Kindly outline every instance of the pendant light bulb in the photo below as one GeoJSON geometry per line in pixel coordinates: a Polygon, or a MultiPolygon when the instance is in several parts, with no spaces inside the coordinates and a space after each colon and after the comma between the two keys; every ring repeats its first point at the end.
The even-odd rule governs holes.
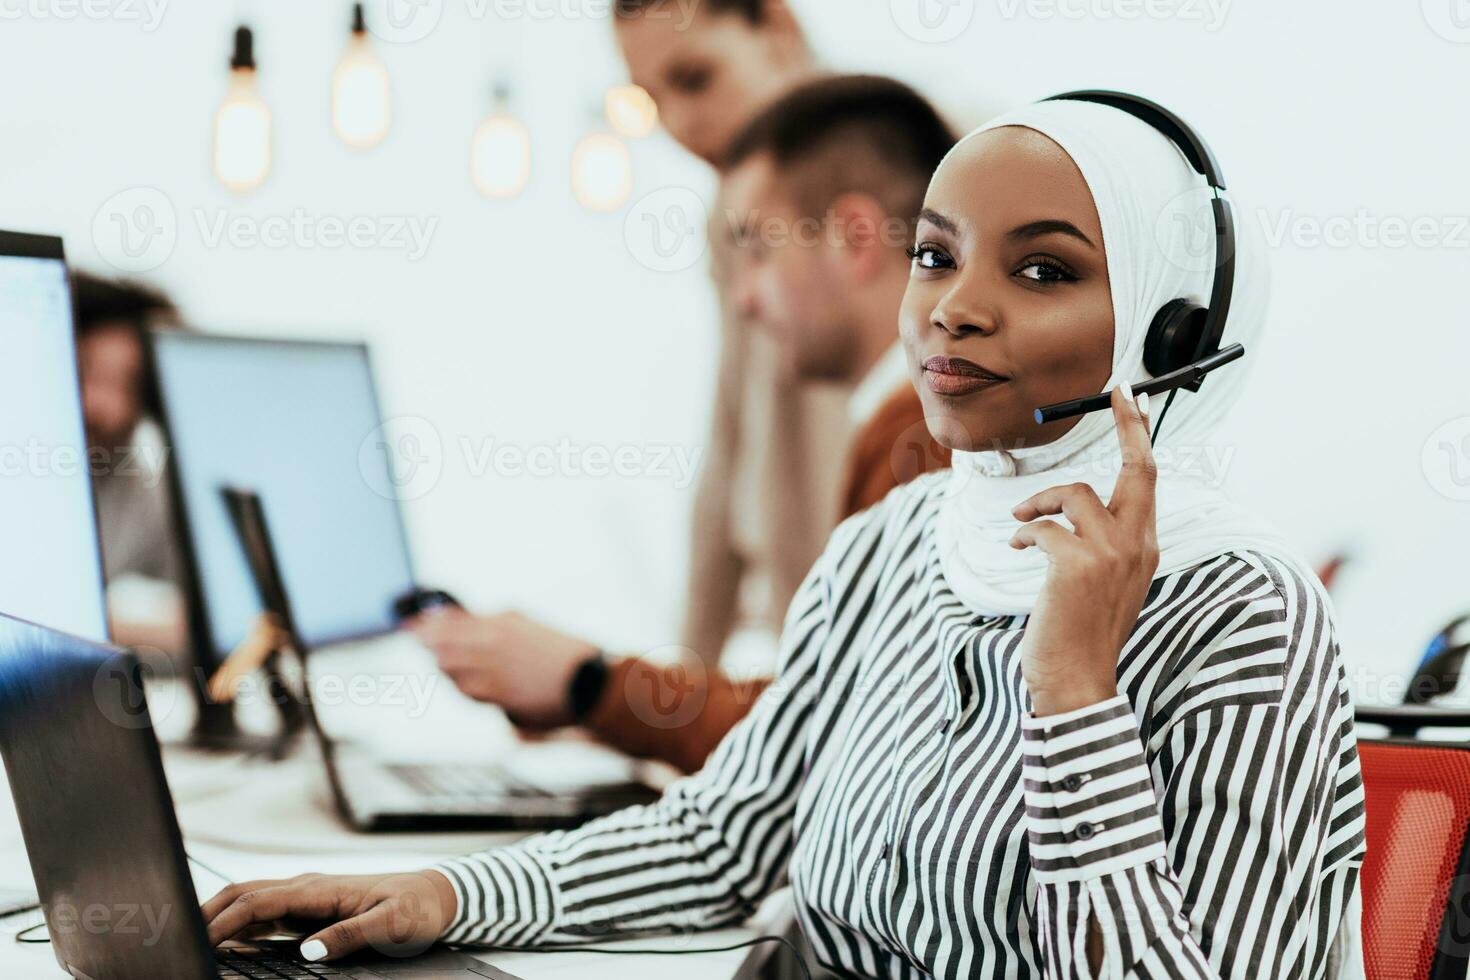
{"type": "Polygon", "coordinates": [[[532,163],[530,133],[525,124],[509,112],[509,87],[500,84],[496,90],[494,106],[490,114],[478,125],[472,138],[471,155],[471,176],[476,189],[484,196],[494,198],[509,198],[520,194],[529,183],[532,163]]]}
{"type": "Polygon", "coordinates": [[[630,197],[633,187],[633,179],[631,155],[625,143],[612,133],[592,132],[582,138],[575,148],[572,157],[572,180],[574,196],[583,207],[596,212],[611,212],[621,207],[630,197]]]}
{"type": "Polygon", "coordinates": [[[376,145],[386,136],[391,124],[391,104],[389,78],[386,69],[369,40],[362,3],[353,4],[353,23],[347,47],[332,76],[332,105],[334,131],[343,142],[355,148],[365,149],[376,145]]]}
{"type": "Polygon", "coordinates": [[[217,177],[228,189],[243,193],[258,187],[269,175],[271,164],[271,114],[258,92],[252,33],[248,27],[242,26],[236,30],[234,52],[230,63],[231,73],[226,95],[215,115],[213,131],[213,166],[217,177]]]}

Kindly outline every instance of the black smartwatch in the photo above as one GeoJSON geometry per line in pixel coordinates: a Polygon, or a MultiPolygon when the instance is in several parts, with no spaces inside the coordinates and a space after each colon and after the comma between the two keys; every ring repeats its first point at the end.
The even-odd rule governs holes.
{"type": "Polygon", "coordinates": [[[599,650],[583,661],[573,674],[567,688],[567,704],[571,715],[578,722],[584,720],[600,700],[607,684],[610,671],[608,662],[604,653],[599,650]]]}

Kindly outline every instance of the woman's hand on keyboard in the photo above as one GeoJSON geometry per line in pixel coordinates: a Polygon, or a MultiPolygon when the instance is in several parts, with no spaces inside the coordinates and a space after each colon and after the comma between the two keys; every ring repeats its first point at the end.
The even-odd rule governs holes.
{"type": "Polygon", "coordinates": [[[203,905],[202,910],[212,945],[279,930],[281,923],[309,923],[308,928],[319,928],[300,945],[303,958],[312,961],[333,960],[367,948],[387,956],[409,957],[426,951],[454,920],[458,903],[447,877],[435,870],[391,875],[339,876],[309,874],[286,880],[260,880],[228,886],[203,905]]]}

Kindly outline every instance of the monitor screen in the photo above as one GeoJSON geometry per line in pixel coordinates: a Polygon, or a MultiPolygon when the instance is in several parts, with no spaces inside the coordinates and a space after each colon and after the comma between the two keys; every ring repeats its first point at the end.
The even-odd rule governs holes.
{"type": "Polygon", "coordinates": [[[0,612],[87,638],[106,641],[108,630],[88,459],[81,411],[70,285],[59,238],[0,232],[0,543],[0,612]]]}
{"type": "Polygon", "coordinates": [[[228,485],[258,493],[276,543],[281,571],[303,641],[312,646],[382,633],[394,628],[392,601],[412,588],[413,576],[397,499],[384,491],[389,462],[367,350],[363,345],[234,338],[165,331],[150,336],[187,546],[195,573],[209,648],[201,653],[218,661],[246,638],[261,606],[220,489],[228,485]]]}

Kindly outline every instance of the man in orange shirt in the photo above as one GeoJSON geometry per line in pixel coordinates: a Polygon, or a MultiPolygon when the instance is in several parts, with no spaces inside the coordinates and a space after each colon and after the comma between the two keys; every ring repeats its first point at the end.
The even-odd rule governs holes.
{"type": "MultiPolygon", "coordinates": [[[[731,144],[723,164],[723,211],[712,220],[728,222],[740,253],[729,285],[741,318],[774,338],[785,368],[795,378],[850,384],[849,418],[856,434],[849,446],[830,447],[847,458],[847,479],[841,495],[844,516],[865,508],[917,474],[948,464],[948,453],[931,440],[897,335],[897,313],[907,284],[913,226],[930,177],[955,137],[926,100],[899,82],[866,76],[836,76],[804,84],[762,112],[731,144]]],[[[636,658],[611,660],[591,645],[515,615],[473,620],[461,612],[422,619],[417,632],[465,694],[501,705],[519,724],[538,729],[579,723],[597,738],[630,754],[661,759],[687,771],[696,770],[769,682],[763,679],[738,682],[693,656],[667,666],[636,658]]]]}

